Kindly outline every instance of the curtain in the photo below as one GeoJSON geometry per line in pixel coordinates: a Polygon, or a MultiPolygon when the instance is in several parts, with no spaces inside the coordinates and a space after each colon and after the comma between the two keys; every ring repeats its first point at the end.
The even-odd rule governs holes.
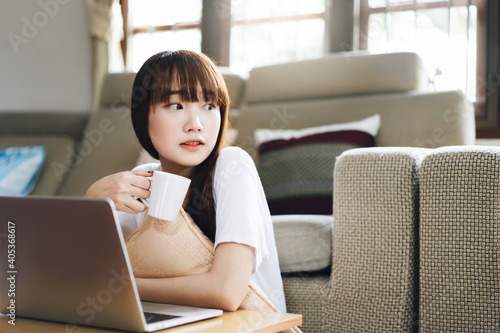
{"type": "Polygon", "coordinates": [[[109,56],[108,45],[111,38],[111,17],[113,0],[86,0],[89,14],[89,27],[91,40],[92,78],[92,107],[95,111],[99,106],[100,95],[105,78],[108,73],[108,68],[109,56]]]}

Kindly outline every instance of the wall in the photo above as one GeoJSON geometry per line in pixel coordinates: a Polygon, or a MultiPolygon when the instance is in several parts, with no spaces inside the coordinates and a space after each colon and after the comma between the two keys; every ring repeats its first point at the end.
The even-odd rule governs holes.
{"type": "Polygon", "coordinates": [[[0,7],[0,111],[5,110],[89,110],[91,106],[91,65],[87,10],[84,0],[2,0],[0,7]]]}

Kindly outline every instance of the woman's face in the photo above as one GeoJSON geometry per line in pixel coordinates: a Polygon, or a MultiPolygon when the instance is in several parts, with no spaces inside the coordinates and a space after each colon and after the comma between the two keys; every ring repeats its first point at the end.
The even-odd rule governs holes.
{"type": "Polygon", "coordinates": [[[216,143],[221,124],[221,115],[219,106],[214,104],[210,101],[205,101],[199,86],[198,102],[189,102],[182,100],[180,94],[172,94],[168,103],[162,103],[152,106],[149,116],[149,135],[154,146],[158,152],[163,171],[169,172],[184,176],[189,177],[194,166],[201,164],[212,152],[216,143]]]}

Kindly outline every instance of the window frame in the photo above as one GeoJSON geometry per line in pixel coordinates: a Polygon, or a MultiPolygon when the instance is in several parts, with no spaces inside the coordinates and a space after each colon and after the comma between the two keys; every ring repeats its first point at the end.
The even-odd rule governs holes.
{"type": "Polygon", "coordinates": [[[141,26],[129,27],[128,18],[128,11],[129,5],[128,7],[129,0],[118,0],[121,6],[121,10],[123,21],[123,38],[121,42],[121,50],[123,58],[124,67],[127,68],[128,39],[137,34],[146,33],[184,30],[199,29],[202,31],[202,20],[199,21],[178,23],[170,25],[161,25],[141,26]]]}
{"type": "Polygon", "coordinates": [[[500,4],[494,0],[488,0],[487,12],[488,17],[487,38],[485,46],[487,56],[485,61],[487,68],[485,82],[484,82],[486,94],[486,108],[488,113],[492,118],[487,120],[483,126],[477,126],[477,138],[500,138],[500,51],[500,24],[499,20],[500,16],[500,4]]]}
{"type": "MultiPolygon", "coordinates": [[[[474,5],[477,9],[477,51],[476,74],[476,90],[475,95],[476,99],[473,103],[476,116],[476,129],[477,137],[500,137],[500,128],[499,119],[500,109],[496,102],[497,99],[492,99],[492,94],[486,91],[491,91],[490,76],[486,73],[491,73],[487,67],[491,67],[487,60],[489,58],[488,51],[488,46],[492,44],[491,35],[488,41],[488,33],[492,31],[491,25],[495,20],[490,7],[495,0],[445,0],[433,2],[423,3],[412,1],[380,7],[371,8],[369,5],[369,0],[360,0],[359,25],[359,50],[368,50],[368,40],[369,18],[370,14],[393,12],[413,11],[427,9],[456,7],[474,5]]],[[[496,45],[498,45],[498,36],[496,39],[496,45]]],[[[500,13],[495,10],[494,13],[500,13]]]]}

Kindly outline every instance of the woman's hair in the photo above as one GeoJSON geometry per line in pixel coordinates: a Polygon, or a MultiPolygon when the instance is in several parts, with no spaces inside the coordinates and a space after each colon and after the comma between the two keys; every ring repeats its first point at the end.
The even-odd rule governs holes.
{"type": "Polygon", "coordinates": [[[203,54],[190,51],[165,51],[154,55],[145,62],[137,74],[132,89],[131,113],[134,130],[138,139],[142,146],[153,158],[158,159],[159,155],[150,138],[148,129],[149,115],[153,107],[159,103],[167,103],[171,95],[178,93],[183,100],[190,102],[198,102],[199,86],[205,100],[219,106],[221,115],[221,123],[215,147],[209,156],[199,165],[195,166],[188,195],[188,202],[186,210],[204,233],[213,241],[215,237],[215,210],[213,196],[214,174],[217,157],[222,146],[228,121],[229,97],[226,85],[223,77],[210,58],[203,54]]]}

